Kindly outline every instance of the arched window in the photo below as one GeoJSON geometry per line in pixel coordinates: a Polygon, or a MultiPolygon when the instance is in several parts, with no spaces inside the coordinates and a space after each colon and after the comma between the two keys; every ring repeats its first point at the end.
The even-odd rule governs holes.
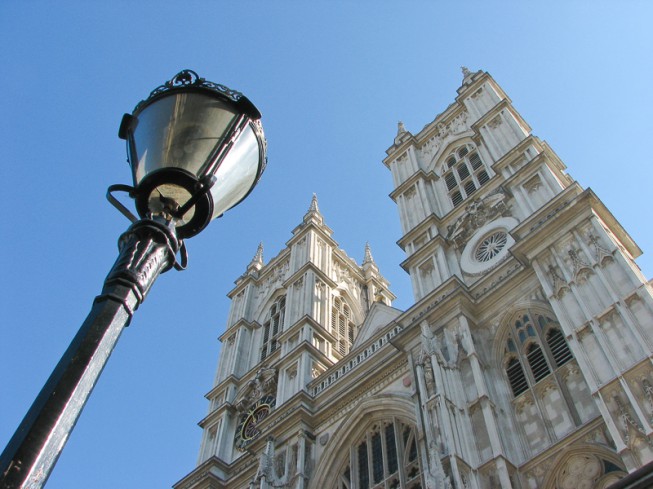
{"type": "Polygon", "coordinates": [[[333,346],[333,351],[338,353],[343,356],[348,353],[354,340],[354,325],[352,321],[352,314],[351,309],[342,298],[336,296],[333,300],[333,304],[331,314],[331,332],[336,340],[333,346]]]}
{"type": "Polygon", "coordinates": [[[375,422],[357,442],[351,446],[350,451],[349,463],[339,472],[338,482],[334,489],[372,489],[382,488],[405,489],[419,489],[423,488],[414,428],[398,419],[394,418],[386,420],[375,422]]]}
{"type": "Polygon", "coordinates": [[[286,297],[283,295],[276,299],[270,308],[268,315],[268,317],[263,326],[263,343],[262,343],[260,359],[261,361],[274,352],[278,347],[278,343],[277,339],[283,328],[283,323],[285,312],[285,307],[286,297]]]}
{"type": "Polygon", "coordinates": [[[537,383],[551,375],[557,369],[570,361],[573,357],[558,323],[546,315],[531,311],[523,313],[512,323],[505,346],[504,355],[504,369],[513,394],[516,398],[537,383]]]}
{"type": "Polygon", "coordinates": [[[446,159],[443,168],[442,176],[445,182],[449,196],[454,207],[459,205],[479,188],[490,180],[489,171],[481,159],[479,153],[473,145],[469,144],[465,144],[452,151],[446,159]]]}

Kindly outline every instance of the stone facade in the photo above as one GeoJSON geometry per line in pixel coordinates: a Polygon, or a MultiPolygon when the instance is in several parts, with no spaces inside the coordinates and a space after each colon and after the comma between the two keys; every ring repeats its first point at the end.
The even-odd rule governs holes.
{"type": "Polygon", "coordinates": [[[392,295],[367,246],[360,266],[339,249],[319,210],[316,197],[281,254],[264,264],[262,246],[229,295],[232,301],[215,384],[207,396],[210,402],[197,469],[175,485],[175,489],[260,488],[352,489],[357,488],[561,489],[604,488],[653,460],[653,299],[651,287],[633,260],[642,252],[590,189],[583,190],[565,171],[565,166],[547,145],[535,136],[490,74],[463,69],[464,79],[454,103],[415,136],[401,124],[384,163],[392,174],[403,234],[398,243],[408,256],[401,265],[411,278],[416,303],[404,312],[391,307],[392,295]]]}

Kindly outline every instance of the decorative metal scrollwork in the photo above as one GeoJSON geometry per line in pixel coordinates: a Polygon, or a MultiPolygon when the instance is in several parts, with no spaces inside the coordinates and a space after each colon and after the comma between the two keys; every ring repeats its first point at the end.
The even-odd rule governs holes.
{"type": "Polygon", "coordinates": [[[135,113],[145,103],[162,93],[184,87],[193,87],[211,90],[219,93],[236,102],[243,97],[242,93],[227,87],[223,85],[208,81],[200,76],[192,70],[185,69],[178,73],[171,79],[153,90],[147,98],[138,103],[134,110],[135,113]]]}

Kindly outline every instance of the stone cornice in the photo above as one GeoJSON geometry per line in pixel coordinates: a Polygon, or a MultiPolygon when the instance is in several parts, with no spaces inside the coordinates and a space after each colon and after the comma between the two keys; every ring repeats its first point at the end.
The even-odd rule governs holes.
{"type": "Polygon", "coordinates": [[[414,227],[397,241],[396,244],[405,252],[405,246],[411,241],[428,230],[430,225],[434,225],[439,232],[440,227],[442,224],[442,220],[436,214],[432,213],[414,227]]]}
{"type": "Polygon", "coordinates": [[[408,371],[407,357],[398,353],[392,345],[386,344],[386,354],[381,356],[381,351],[365,369],[361,369],[354,375],[344,378],[342,382],[336,383],[330,389],[326,389],[320,393],[315,402],[321,406],[315,417],[317,427],[326,422],[330,422],[354,408],[362,398],[372,395],[401,375],[408,371]]]}
{"type": "Polygon", "coordinates": [[[287,279],[282,282],[282,287],[287,289],[308,272],[311,271],[318,277],[328,285],[334,289],[337,285],[324,271],[320,269],[317,265],[310,261],[308,261],[293,273],[287,279]]]}
{"type": "Polygon", "coordinates": [[[261,325],[256,321],[248,321],[243,318],[241,318],[233,324],[226,329],[218,338],[219,341],[223,343],[227,337],[234,333],[238,328],[243,327],[249,330],[252,330],[260,327],[261,325]]]}
{"type": "Polygon", "coordinates": [[[293,229],[292,232],[293,236],[286,242],[286,246],[289,248],[303,237],[310,231],[314,231],[334,248],[338,248],[338,243],[332,238],[333,230],[324,223],[320,224],[310,221],[307,223],[303,222],[293,229]]]}
{"type": "MultiPolygon", "coordinates": [[[[487,71],[479,71],[472,74],[471,83],[463,83],[457,90],[458,95],[456,98],[456,102],[462,103],[462,100],[478,90],[484,82],[493,80],[487,71]]],[[[496,83],[492,84],[496,86],[496,83]]],[[[505,94],[501,93],[503,94],[505,98],[505,94]]]]}
{"type": "Polygon", "coordinates": [[[370,360],[389,348],[391,338],[400,333],[402,329],[397,323],[393,321],[380,331],[350,352],[339,361],[329,368],[317,378],[308,384],[307,388],[311,394],[316,397],[326,390],[333,390],[330,388],[345,377],[349,378],[358,376],[372,368],[375,361],[370,360]],[[366,369],[358,368],[364,364],[368,367],[366,369]]]}
{"type": "Polygon", "coordinates": [[[185,477],[173,485],[173,489],[226,489],[227,487],[224,480],[215,475],[213,471],[217,471],[224,473],[228,471],[230,466],[217,457],[214,456],[209,459],[198,466],[185,477]]]}
{"type": "Polygon", "coordinates": [[[400,195],[416,183],[419,179],[426,180],[430,180],[439,178],[433,172],[427,173],[420,169],[412,175],[393,190],[389,195],[392,200],[396,202],[397,197],[400,195]]]}
{"type": "Polygon", "coordinates": [[[529,218],[510,231],[516,241],[512,248],[513,254],[527,263],[559,238],[561,231],[569,230],[580,223],[589,219],[593,216],[597,216],[617,238],[633,259],[642,254],[640,249],[621,225],[591,189],[582,190],[578,184],[574,183],[558,195],[529,218]]]}
{"type": "Polygon", "coordinates": [[[470,288],[470,293],[479,304],[483,300],[492,300],[493,294],[501,288],[501,292],[502,295],[508,293],[508,289],[513,289],[518,289],[522,281],[519,277],[525,278],[531,276],[532,270],[524,267],[522,263],[514,258],[510,257],[490,272],[485,275],[470,288]],[[507,289],[501,287],[506,287],[507,285],[507,289]]]}
{"type": "Polygon", "coordinates": [[[459,302],[463,300],[471,306],[474,301],[466,285],[462,282],[460,278],[454,275],[424,297],[395,321],[403,325],[405,329],[417,324],[427,317],[437,308],[438,314],[443,316],[452,306],[456,307],[459,302]]]}
{"type": "Polygon", "coordinates": [[[432,137],[438,133],[439,129],[438,125],[443,124],[448,124],[465,110],[464,104],[458,101],[451,104],[442,112],[435,117],[431,122],[427,124],[415,135],[408,133],[408,137],[398,145],[394,144],[386,150],[387,155],[382,161],[388,169],[391,162],[401,156],[411,146],[421,147],[432,137]]]}
{"type": "Polygon", "coordinates": [[[206,393],[204,397],[209,400],[213,398],[219,392],[225,389],[229,386],[236,386],[240,383],[240,379],[232,374],[226,378],[216,385],[208,392],[206,393]]]}
{"type": "Polygon", "coordinates": [[[448,242],[441,234],[429,240],[406,259],[400,263],[401,268],[410,274],[410,268],[415,262],[419,262],[425,258],[439,247],[444,248],[448,246],[448,242]]]}
{"type": "MultiPolygon", "coordinates": [[[[530,134],[516,145],[499,159],[492,166],[496,173],[500,173],[503,168],[520,158],[529,146],[535,146],[539,152],[533,159],[534,160],[540,159],[547,149],[551,150],[541,142],[537,137],[530,134]]],[[[560,168],[564,170],[564,165],[560,168]]],[[[561,163],[560,160],[557,161],[561,163]]]]}

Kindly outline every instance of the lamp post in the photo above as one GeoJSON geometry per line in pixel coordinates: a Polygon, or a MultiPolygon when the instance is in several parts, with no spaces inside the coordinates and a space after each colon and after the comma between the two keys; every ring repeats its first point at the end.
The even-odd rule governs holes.
{"type": "Polygon", "coordinates": [[[111,185],[106,198],[133,223],[119,239],[119,255],[87,317],[0,457],[0,489],[37,489],[45,484],[99,376],[125,327],[159,275],[172,268],[183,269],[186,263],[186,252],[183,240],[201,232],[211,220],[241,202],[256,185],[265,167],[266,144],[260,121],[260,113],[252,103],[240,93],[200,78],[194,71],[184,70],[156,89],[129,114],[124,115],[118,135],[127,141],[128,160],[132,169],[133,185],[111,185]],[[125,191],[134,199],[138,219],[113,196],[115,191],[125,191]]]}

